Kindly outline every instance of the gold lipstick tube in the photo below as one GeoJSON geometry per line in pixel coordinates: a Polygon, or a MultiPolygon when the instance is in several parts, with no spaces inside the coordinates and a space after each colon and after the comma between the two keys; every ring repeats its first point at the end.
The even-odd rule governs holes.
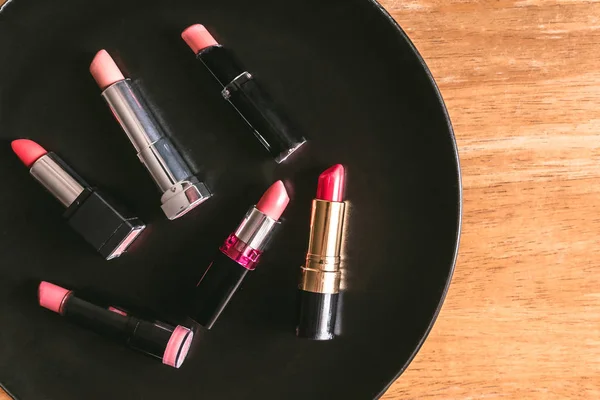
{"type": "Polygon", "coordinates": [[[311,226],[308,249],[305,264],[302,268],[302,277],[300,285],[301,290],[317,293],[338,293],[340,284],[340,257],[342,242],[342,236],[344,216],[346,206],[344,202],[333,202],[321,200],[313,200],[311,219],[311,226]]]}
{"type": "Polygon", "coordinates": [[[340,263],[341,259],[340,255],[343,241],[343,228],[346,205],[344,202],[336,202],[314,199],[312,206],[309,242],[305,265],[301,268],[299,318],[297,332],[297,336],[318,340],[331,340],[334,336],[334,332],[341,278],[340,263]]]}

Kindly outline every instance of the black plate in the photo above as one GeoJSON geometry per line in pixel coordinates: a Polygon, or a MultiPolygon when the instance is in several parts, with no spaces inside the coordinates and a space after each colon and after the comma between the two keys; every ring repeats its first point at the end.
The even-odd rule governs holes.
{"type": "Polygon", "coordinates": [[[0,381],[20,399],[194,398],[211,399],[294,399],[371,398],[377,396],[404,370],[424,340],[441,306],[455,263],[461,216],[461,185],[455,141],[443,101],[425,65],[408,38],[378,4],[368,0],[301,1],[293,2],[276,0],[68,1],[13,0],[0,11],[0,181],[3,185],[0,200],[0,381]],[[35,282],[41,279],[97,293],[118,303],[150,308],[175,320],[182,318],[186,291],[194,284],[219,245],[269,184],[280,177],[294,190],[283,230],[257,270],[249,278],[212,331],[197,338],[190,356],[179,371],[78,328],[36,304],[35,282]],[[168,222],[159,208],[159,194],[104,102],[88,70],[89,62],[100,47],[109,50],[132,77],[140,80],[160,110],[179,147],[216,193],[214,198],[179,221],[168,222]],[[344,296],[339,338],[330,342],[303,341],[294,336],[294,314],[297,279],[306,246],[310,207],[319,173],[335,162],[348,166],[348,198],[351,203],[344,296]],[[10,139],[31,138],[57,153],[87,179],[129,204],[151,227],[129,254],[106,263],[64,224],[61,206],[37,184],[10,150],[10,139]],[[220,95],[217,85],[178,36],[186,26],[203,22],[224,45],[230,46],[298,122],[311,143],[285,165],[276,165],[220,95]]]}

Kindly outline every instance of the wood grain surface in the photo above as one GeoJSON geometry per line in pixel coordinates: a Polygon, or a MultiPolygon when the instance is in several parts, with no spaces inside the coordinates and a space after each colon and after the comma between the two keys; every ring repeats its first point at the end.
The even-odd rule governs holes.
{"type": "Polygon", "coordinates": [[[464,187],[464,225],[457,268],[446,302],[428,340],[406,372],[388,391],[384,399],[532,399],[600,399],[600,135],[600,2],[577,0],[385,0],[381,2],[407,32],[432,70],[447,104],[455,129],[461,158],[464,187]]]}
{"type": "Polygon", "coordinates": [[[406,31],[427,62],[442,91],[456,131],[463,171],[464,193],[464,225],[459,260],[449,295],[431,335],[407,371],[388,391],[383,399],[481,399],[500,398],[529,399],[600,399],[600,176],[600,1],[568,0],[384,0],[380,1],[406,31]]]}

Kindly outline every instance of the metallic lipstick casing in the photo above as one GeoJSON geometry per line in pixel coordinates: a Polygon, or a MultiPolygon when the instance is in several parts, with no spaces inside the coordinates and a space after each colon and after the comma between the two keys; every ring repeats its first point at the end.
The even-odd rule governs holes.
{"type": "MultiPolygon", "coordinates": [[[[305,263],[301,268],[301,277],[299,287],[299,310],[297,330],[297,336],[317,340],[329,340],[334,338],[341,279],[340,263],[344,232],[344,223],[346,208],[346,203],[342,201],[332,201],[320,199],[314,199],[312,205],[309,240],[305,263]]],[[[343,168],[340,164],[327,171],[333,170],[343,177],[343,168]]],[[[343,178],[340,178],[340,183],[333,183],[341,185],[343,191],[343,178]]]]}
{"type": "Polygon", "coordinates": [[[317,293],[338,293],[340,284],[340,255],[342,243],[343,224],[346,205],[344,202],[333,202],[315,199],[312,204],[311,221],[311,228],[305,264],[302,268],[302,277],[300,289],[317,293]]]}
{"type": "Polygon", "coordinates": [[[108,260],[118,257],[126,251],[130,245],[145,228],[145,224],[122,208],[108,201],[104,195],[92,188],[56,155],[52,153],[46,153],[34,162],[30,167],[30,174],[61,202],[67,208],[64,215],[70,226],[108,260]]]}
{"type": "Polygon", "coordinates": [[[346,206],[344,202],[333,202],[321,200],[313,200],[311,216],[311,227],[305,265],[301,268],[299,318],[297,330],[297,336],[320,340],[331,340],[334,336],[334,332],[341,278],[340,263],[340,256],[342,241],[344,216],[346,206]]]}
{"type": "Polygon", "coordinates": [[[282,182],[278,181],[269,188],[256,206],[251,207],[235,231],[228,237],[220,248],[219,252],[198,283],[192,295],[192,304],[190,308],[189,317],[206,328],[211,329],[241,284],[248,273],[256,268],[261,256],[274,236],[280,223],[278,220],[288,203],[289,198],[282,182]]]}
{"type": "Polygon", "coordinates": [[[48,282],[41,282],[38,291],[39,305],[55,312],[79,325],[124,344],[131,348],[159,359],[165,364],[177,368],[181,366],[186,357],[193,338],[193,332],[188,328],[181,326],[173,326],[163,322],[143,320],[115,307],[102,307],[77,296],[71,291],[48,282]]]}
{"type": "Polygon", "coordinates": [[[223,47],[215,41],[207,30],[202,25],[194,25],[185,30],[182,36],[195,53],[197,57],[222,86],[221,96],[228,101],[250,126],[254,131],[255,136],[274,158],[277,163],[283,162],[306,142],[305,138],[299,134],[289,118],[257,81],[253,75],[245,69],[230,50],[223,47]],[[205,44],[198,45],[199,41],[205,44]]]}
{"type": "Polygon", "coordinates": [[[255,269],[260,257],[267,246],[271,238],[278,221],[274,220],[253,206],[248,212],[234,233],[231,234],[220,248],[220,251],[234,261],[248,270],[253,270],[255,269]]]}
{"type": "Polygon", "coordinates": [[[114,83],[103,90],[102,95],[106,101],[136,150],[139,158],[145,166],[163,194],[161,198],[161,207],[167,218],[171,220],[181,217],[211,197],[211,193],[206,185],[198,180],[172,143],[164,134],[162,129],[145,104],[140,94],[135,92],[130,79],[125,79],[114,83]]]}

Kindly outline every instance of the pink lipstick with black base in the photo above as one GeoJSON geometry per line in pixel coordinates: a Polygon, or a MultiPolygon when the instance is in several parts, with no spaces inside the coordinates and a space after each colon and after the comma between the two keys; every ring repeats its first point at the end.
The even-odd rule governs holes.
{"type": "Polygon", "coordinates": [[[179,368],[185,360],[193,338],[193,332],[188,328],[181,326],[174,326],[160,322],[151,322],[140,319],[112,306],[102,307],[76,296],[74,292],[48,282],[41,282],[38,289],[38,298],[40,306],[55,312],[81,326],[89,329],[101,335],[122,343],[136,350],[162,360],[163,363],[172,367],[179,368]]]}
{"type": "Polygon", "coordinates": [[[276,104],[256,80],[254,76],[243,67],[230,50],[220,45],[207,30],[204,26],[197,24],[187,28],[181,35],[184,40],[208,70],[217,80],[223,88],[221,92],[222,97],[227,100],[252,128],[256,137],[275,159],[277,163],[283,162],[306,142],[305,138],[298,134],[287,116],[276,104]]]}
{"type": "Polygon", "coordinates": [[[256,268],[261,256],[272,238],[281,216],[289,202],[289,197],[282,181],[277,181],[265,192],[256,206],[252,206],[238,227],[225,241],[218,254],[200,280],[194,290],[191,309],[189,315],[195,321],[208,329],[212,327],[235,293],[248,273],[256,268]]]}
{"type": "Polygon", "coordinates": [[[26,139],[20,139],[12,142],[12,149],[21,160],[30,170],[30,174],[39,182],[58,200],[67,208],[64,215],[71,227],[78,233],[104,257],[108,260],[118,257],[126,251],[130,245],[145,228],[145,224],[121,207],[109,202],[105,196],[90,186],[55,154],[47,151],[37,143],[26,139]]]}
{"type": "Polygon", "coordinates": [[[319,177],[316,197],[313,201],[311,215],[309,243],[305,263],[301,270],[301,278],[299,286],[299,309],[297,331],[297,336],[317,340],[329,340],[334,338],[341,279],[340,263],[346,205],[343,199],[345,187],[345,170],[342,165],[337,164],[323,172],[319,177]]]}

